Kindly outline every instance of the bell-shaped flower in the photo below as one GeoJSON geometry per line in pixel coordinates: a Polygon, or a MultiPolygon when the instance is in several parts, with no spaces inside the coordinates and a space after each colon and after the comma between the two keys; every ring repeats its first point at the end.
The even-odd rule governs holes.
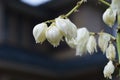
{"type": "Polygon", "coordinates": [[[59,44],[63,36],[60,31],[55,25],[56,24],[51,24],[50,27],[48,27],[47,31],[46,29],[46,34],[45,34],[48,41],[55,47],[57,47],[59,44]]]}
{"type": "Polygon", "coordinates": [[[110,43],[108,48],[106,50],[106,57],[110,60],[115,60],[116,54],[115,48],[113,44],[111,43],[110,43]]]}
{"type": "Polygon", "coordinates": [[[77,35],[75,43],[76,45],[76,55],[80,55],[81,57],[85,52],[86,54],[87,48],[86,50],[86,45],[89,38],[89,30],[88,32],[87,28],[79,28],[77,31],[77,35]]]}
{"type": "Polygon", "coordinates": [[[44,42],[45,38],[46,40],[45,33],[47,28],[47,24],[45,23],[39,23],[41,24],[37,24],[33,29],[33,35],[35,39],[36,43],[40,43],[44,42]]]}
{"type": "Polygon", "coordinates": [[[70,46],[68,47],[75,48],[76,48],[76,44],[74,43],[76,43],[76,39],[73,38],[69,40],[70,39],[65,38],[66,43],[70,46]]]}
{"type": "Polygon", "coordinates": [[[112,0],[111,7],[114,13],[117,14],[115,13],[120,14],[120,0],[112,0]]]}
{"type": "Polygon", "coordinates": [[[116,14],[114,14],[111,8],[108,8],[104,13],[102,18],[103,18],[104,23],[111,27],[114,25],[116,18],[116,14]]]}
{"type": "Polygon", "coordinates": [[[105,33],[101,32],[100,34],[99,32],[98,45],[103,53],[105,53],[106,50],[108,46],[108,42],[110,41],[111,36],[107,33],[105,33]]]}
{"type": "Polygon", "coordinates": [[[88,40],[87,44],[86,48],[87,46],[87,50],[90,54],[94,54],[92,53],[97,52],[97,46],[96,48],[97,44],[95,37],[92,35],[91,35],[88,40]]]}
{"type": "Polygon", "coordinates": [[[103,73],[105,78],[107,78],[112,79],[112,75],[115,69],[115,68],[112,61],[109,61],[105,67],[104,66],[104,70],[103,73]]]}
{"type": "Polygon", "coordinates": [[[56,27],[58,27],[63,35],[66,37],[68,38],[66,39],[69,39],[76,38],[77,34],[77,29],[76,25],[72,23],[69,19],[64,19],[60,17],[59,17],[55,19],[56,27]]]}

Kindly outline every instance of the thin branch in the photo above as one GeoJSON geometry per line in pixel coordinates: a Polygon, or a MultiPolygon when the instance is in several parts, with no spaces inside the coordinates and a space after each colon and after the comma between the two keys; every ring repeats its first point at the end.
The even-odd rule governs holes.
{"type": "Polygon", "coordinates": [[[100,2],[108,6],[110,6],[110,3],[109,3],[104,0],[99,0],[100,2]]]}

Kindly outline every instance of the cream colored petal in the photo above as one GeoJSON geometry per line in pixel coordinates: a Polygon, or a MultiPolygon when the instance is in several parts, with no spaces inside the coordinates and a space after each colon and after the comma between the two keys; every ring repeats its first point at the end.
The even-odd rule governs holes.
{"type": "Polygon", "coordinates": [[[102,32],[99,34],[98,43],[98,45],[103,53],[105,53],[106,50],[108,46],[108,42],[110,41],[111,36],[109,34],[102,32]]]}
{"type": "Polygon", "coordinates": [[[114,45],[112,44],[113,43],[109,44],[109,46],[106,50],[106,57],[110,60],[115,60],[116,56],[116,53],[114,45]]]}
{"type": "Polygon", "coordinates": [[[115,69],[114,65],[113,65],[112,61],[109,61],[105,67],[104,68],[103,73],[105,78],[107,78],[112,79],[112,75],[115,69]]]}
{"type": "Polygon", "coordinates": [[[55,47],[57,47],[62,39],[63,35],[61,34],[59,29],[54,25],[52,25],[47,29],[46,33],[46,37],[49,42],[55,47]]]}
{"type": "Polygon", "coordinates": [[[111,27],[114,25],[116,18],[116,14],[111,10],[113,9],[109,8],[104,12],[102,19],[103,18],[104,23],[111,27]]]}
{"type": "Polygon", "coordinates": [[[85,52],[86,54],[87,48],[86,50],[86,45],[89,38],[89,31],[85,28],[80,28],[77,30],[77,34],[76,43],[75,43],[77,47],[76,48],[76,55],[80,54],[78,55],[82,56],[85,52]]]}
{"type": "Polygon", "coordinates": [[[76,48],[76,40],[74,39],[68,40],[70,39],[65,38],[66,43],[72,48],[76,48]]]}
{"type": "Polygon", "coordinates": [[[92,53],[97,52],[97,46],[96,48],[97,44],[95,37],[92,35],[91,35],[88,40],[87,45],[87,50],[90,54],[94,54],[92,53]]]}
{"type": "Polygon", "coordinates": [[[76,46],[76,56],[81,56],[85,55],[87,51],[86,46],[87,45],[81,44],[77,45],[76,46]]]}
{"type": "Polygon", "coordinates": [[[66,39],[69,39],[76,38],[77,34],[77,26],[76,28],[75,24],[73,24],[69,19],[65,19],[58,17],[60,18],[57,18],[55,19],[56,25],[60,30],[62,34],[66,37],[68,38],[66,39]]]}
{"type": "Polygon", "coordinates": [[[41,24],[37,24],[33,29],[33,35],[36,41],[36,43],[41,43],[45,41],[46,37],[45,38],[45,33],[47,28],[47,24],[45,23],[39,23],[41,24]]]}

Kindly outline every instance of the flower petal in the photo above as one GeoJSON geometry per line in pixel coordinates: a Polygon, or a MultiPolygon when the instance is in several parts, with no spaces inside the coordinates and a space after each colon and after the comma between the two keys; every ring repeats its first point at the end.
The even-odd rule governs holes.
{"type": "Polygon", "coordinates": [[[103,73],[105,78],[107,78],[112,79],[112,75],[115,69],[114,65],[113,65],[112,61],[109,61],[105,67],[104,68],[103,73]]]}
{"type": "Polygon", "coordinates": [[[61,34],[59,29],[53,24],[51,24],[51,25],[46,31],[46,37],[49,42],[55,47],[57,47],[59,45],[60,41],[61,40],[62,40],[63,35],[61,34]]]}
{"type": "Polygon", "coordinates": [[[87,45],[87,50],[90,54],[94,53],[95,50],[97,53],[97,46],[96,48],[97,44],[95,37],[92,35],[91,35],[88,40],[87,45]]]}
{"type": "Polygon", "coordinates": [[[45,41],[46,37],[45,38],[45,33],[47,28],[47,24],[45,23],[39,23],[41,24],[37,24],[33,29],[33,35],[36,41],[36,43],[41,43],[45,41]]]}

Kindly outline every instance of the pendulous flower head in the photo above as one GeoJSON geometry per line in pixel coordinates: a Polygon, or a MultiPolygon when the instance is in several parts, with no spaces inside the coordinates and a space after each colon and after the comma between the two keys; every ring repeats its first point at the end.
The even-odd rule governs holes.
{"type": "Polygon", "coordinates": [[[109,34],[102,32],[100,34],[99,32],[98,45],[103,53],[105,53],[106,50],[108,46],[108,42],[110,41],[111,37],[109,34]]]}
{"type": "Polygon", "coordinates": [[[75,45],[76,43],[76,55],[78,55],[82,56],[86,51],[86,45],[89,38],[89,30],[88,32],[87,28],[83,27],[85,28],[79,28],[77,31],[77,35],[75,43],[76,41],[75,45]]]}
{"type": "Polygon", "coordinates": [[[113,79],[112,78],[112,76],[111,76],[113,73],[115,69],[115,68],[112,61],[110,60],[104,68],[104,69],[103,73],[105,78],[113,79]]]}
{"type": "Polygon", "coordinates": [[[77,29],[76,25],[72,23],[69,19],[64,19],[60,17],[59,17],[55,19],[56,27],[58,27],[63,35],[68,39],[76,38],[77,34],[77,29]]]}
{"type": "Polygon", "coordinates": [[[33,35],[35,39],[36,43],[43,43],[45,40],[46,39],[45,34],[47,28],[47,24],[45,23],[39,23],[41,24],[37,24],[33,29],[33,35]]]}
{"type": "Polygon", "coordinates": [[[88,40],[87,44],[86,48],[87,46],[87,50],[90,54],[94,54],[92,53],[97,52],[97,46],[96,48],[97,44],[95,37],[92,35],[91,35],[88,40]]]}
{"type": "Polygon", "coordinates": [[[48,41],[55,47],[57,47],[59,44],[63,36],[60,31],[55,25],[56,24],[51,24],[50,27],[48,27],[47,31],[46,29],[46,34],[45,34],[48,41]]]}
{"type": "Polygon", "coordinates": [[[111,8],[108,8],[104,13],[102,17],[104,22],[104,23],[111,27],[114,25],[116,19],[116,15],[111,8]]]}
{"type": "Polygon", "coordinates": [[[113,44],[111,42],[106,50],[106,57],[110,60],[115,60],[116,54],[115,48],[113,44]]]}

